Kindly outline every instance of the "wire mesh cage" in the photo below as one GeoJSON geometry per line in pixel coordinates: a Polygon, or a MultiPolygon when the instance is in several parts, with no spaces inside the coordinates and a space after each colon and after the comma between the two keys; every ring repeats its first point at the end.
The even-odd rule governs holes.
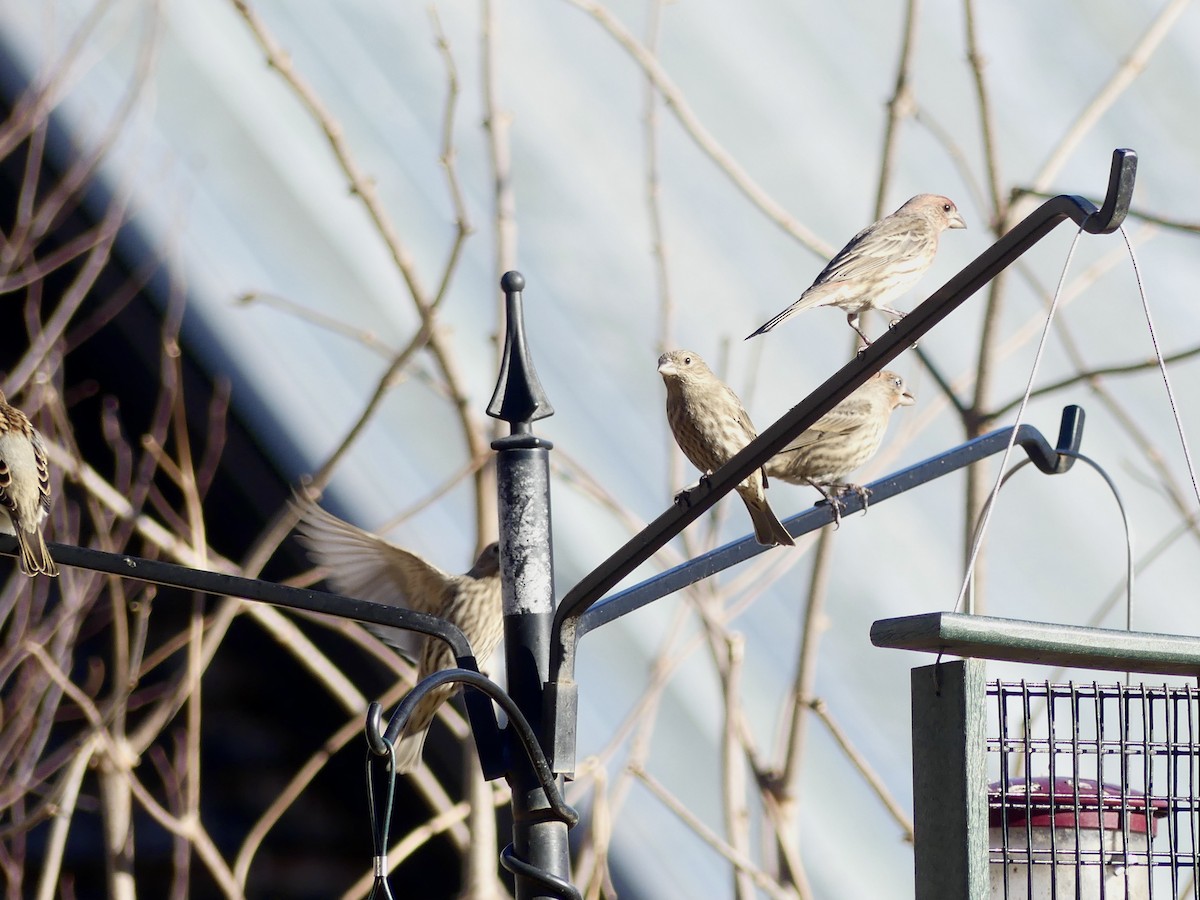
{"type": "Polygon", "coordinates": [[[1137,898],[1200,898],[1195,875],[1200,859],[1200,824],[1197,813],[1200,790],[1200,691],[1191,686],[989,681],[987,685],[988,879],[992,898],[1137,898]]]}

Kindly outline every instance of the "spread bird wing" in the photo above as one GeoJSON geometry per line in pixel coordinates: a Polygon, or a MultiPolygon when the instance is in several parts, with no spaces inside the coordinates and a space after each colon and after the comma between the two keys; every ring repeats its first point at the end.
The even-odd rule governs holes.
{"type": "Polygon", "coordinates": [[[329,570],[328,581],[342,594],[364,600],[402,606],[415,611],[432,614],[439,604],[441,593],[452,577],[420,557],[368,532],[338,518],[311,501],[300,501],[296,504],[302,516],[296,530],[313,561],[329,570]]]}
{"type": "MultiPolygon", "coordinates": [[[[296,498],[294,505],[301,517],[297,527],[298,537],[314,562],[328,570],[327,580],[340,594],[368,601],[400,606],[426,614],[436,614],[445,588],[452,577],[420,557],[333,515],[311,500],[296,498]]],[[[391,627],[366,624],[367,628],[398,651],[415,660],[424,637],[419,633],[391,627]]]]}

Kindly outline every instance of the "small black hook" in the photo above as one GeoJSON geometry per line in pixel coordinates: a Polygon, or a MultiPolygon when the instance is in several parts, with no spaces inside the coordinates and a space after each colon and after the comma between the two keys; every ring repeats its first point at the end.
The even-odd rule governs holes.
{"type": "Polygon", "coordinates": [[[393,806],[396,777],[394,747],[388,742],[385,754],[376,754],[373,749],[366,756],[366,775],[368,794],[368,806],[374,851],[373,864],[374,881],[368,900],[394,900],[387,878],[388,873],[387,854],[390,823],[393,806]],[[383,784],[376,784],[376,770],[377,766],[383,766],[383,784]]]}
{"type": "Polygon", "coordinates": [[[1134,150],[1126,148],[1117,148],[1113,153],[1107,192],[1103,205],[1086,219],[1082,227],[1088,232],[1094,234],[1108,234],[1118,229],[1125,219],[1130,207],[1136,177],[1137,155],[1134,150]]]}
{"type": "MultiPolygon", "coordinates": [[[[579,814],[565,802],[543,750],[532,727],[516,703],[506,691],[478,671],[461,668],[439,670],[419,681],[394,710],[387,727],[379,739],[386,747],[389,754],[395,740],[400,736],[416,704],[430,692],[446,684],[456,683],[476,689],[501,707],[508,716],[509,726],[514,731],[530,762],[554,817],[572,827],[578,822],[579,814]]],[[[371,720],[372,710],[368,709],[368,730],[379,727],[379,720],[371,720]]]]}
{"type": "Polygon", "coordinates": [[[1070,405],[1063,408],[1056,448],[1058,456],[1054,474],[1060,474],[1071,468],[1080,451],[1085,420],[1085,414],[1082,408],[1076,405],[1070,405]]]}
{"type": "Polygon", "coordinates": [[[1063,408],[1057,443],[1053,448],[1041,433],[1033,427],[1023,424],[1019,427],[1015,442],[1022,447],[1033,464],[1044,474],[1063,474],[1072,467],[1081,445],[1085,420],[1084,410],[1076,405],[1069,405],[1063,408]]]}
{"type": "Polygon", "coordinates": [[[388,755],[393,747],[383,736],[382,723],[382,706],[376,701],[372,701],[368,707],[366,718],[365,731],[366,739],[371,752],[378,756],[388,755]]]}

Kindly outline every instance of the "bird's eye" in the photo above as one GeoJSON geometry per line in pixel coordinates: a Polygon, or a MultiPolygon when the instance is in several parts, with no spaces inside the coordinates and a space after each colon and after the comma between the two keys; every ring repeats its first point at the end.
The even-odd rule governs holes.
{"type": "Polygon", "coordinates": [[[683,363],[686,365],[691,365],[692,363],[692,357],[690,356],[685,356],[683,359],[683,363]]]}
{"type": "Polygon", "coordinates": [[[953,209],[953,204],[949,203],[943,204],[943,211],[948,213],[953,209]]]}

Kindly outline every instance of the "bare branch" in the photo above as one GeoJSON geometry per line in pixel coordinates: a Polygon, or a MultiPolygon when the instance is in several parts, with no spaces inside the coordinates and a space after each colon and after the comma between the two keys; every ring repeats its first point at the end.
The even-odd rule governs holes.
{"type": "Polygon", "coordinates": [[[888,116],[886,121],[883,148],[874,214],[876,221],[886,213],[887,191],[890,186],[893,163],[898,145],[900,124],[903,120],[912,116],[917,108],[909,80],[909,74],[916,45],[917,24],[920,6],[919,0],[908,0],[906,5],[905,22],[900,55],[893,94],[888,103],[888,116]]]}
{"type": "Polygon", "coordinates": [[[565,0],[590,15],[627,51],[650,79],[687,133],[753,205],[784,231],[821,258],[830,258],[837,249],[819,238],[787,212],[756,183],[703,125],[693,111],[680,90],[651,53],[606,8],[592,0],[565,0]]]}
{"type": "Polygon", "coordinates": [[[1163,7],[1127,57],[1084,109],[1059,141],[1033,181],[1033,190],[1039,192],[1048,190],[1082,139],[1144,69],[1147,63],[1189,4],[1189,0],[1169,0],[1163,7]]]}
{"type": "Polygon", "coordinates": [[[643,768],[639,765],[632,768],[632,772],[648,789],[658,799],[706,843],[734,866],[736,870],[749,876],[757,887],[776,900],[794,900],[798,895],[779,884],[747,858],[727,844],[643,768]]]}
{"type": "Polygon", "coordinates": [[[892,795],[885,783],[853,745],[846,734],[832,717],[824,700],[816,697],[808,701],[808,705],[827,727],[837,743],[855,768],[879,798],[887,810],[903,830],[905,840],[911,844],[914,839],[914,828],[911,820],[892,795]]]}

